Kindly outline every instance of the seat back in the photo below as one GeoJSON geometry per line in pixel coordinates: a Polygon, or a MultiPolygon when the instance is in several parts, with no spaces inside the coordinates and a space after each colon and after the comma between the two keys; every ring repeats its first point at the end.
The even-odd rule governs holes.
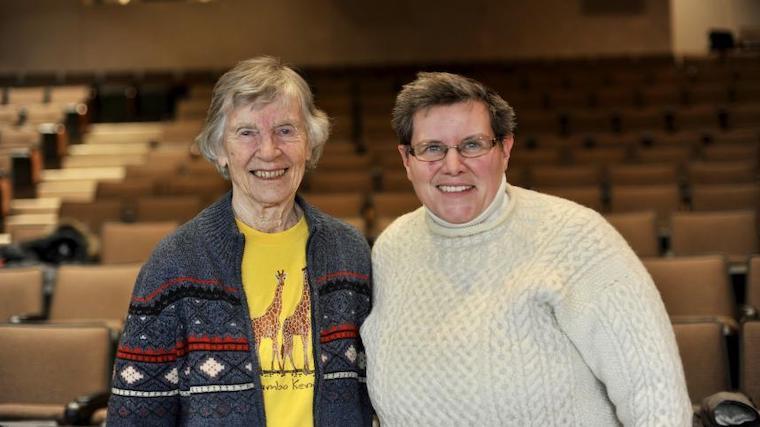
{"type": "Polygon", "coordinates": [[[755,211],[745,211],[705,212],[681,212],[673,214],[671,220],[671,250],[676,255],[722,254],[733,257],[745,257],[758,252],[758,236],[755,211]]]}
{"type": "Polygon", "coordinates": [[[673,324],[675,335],[682,361],[689,395],[693,403],[700,403],[704,397],[711,395],[717,392],[731,389],[730,381],[729,364],[725,339],[722,333],[722,324],[715,322],[704,322],[702,323],[677,323],[673,324]]]}
{"type": "Polygon", "coordinates": [[[101,234],[101,243],[100,260],[102,264],[133,263],[141,263],[147,260],[153,249],[160,240],[175,230],[178,225],[173,222],[144,222],[131,224],[117,223],[104,223],[101,234]]]}
{"type": "Polygon", "coordinates": [[[604,207],[602,199],[601,190],[597,184],[593,186],[579,186],[575,187],[571,186],[567,187],[561,186],[553,187],[540,187],[535,190],[566,199],[577,203],[597,211],[603,211],[604,207]]]}
{"type": "Polygon", "coordinates": [[[333,193],[303,194],[306,201],[315,206],[324,212],[330,215],[342,218],[348,218],[361,216],[365,203],[365,194],[358,192],[349,192],[347,193],[333,193]]]}
{"type": "Polygon", "coordinates": [[[11,414],[23,418],[33,418],[41,415],[35,405],[59,405],[59,409],[53,411],[51,415],[62,414],[65,404],[79,396],[107,390],[110,378],[111,352],[111,339],[109,329],[99,325],[52,325],[48,324],[20,325],[0,324],[0,386],[0,419],[6,419],[11,414]]]}
{"type": "Polygon", "coordinates": [[[671,184],[677,183],[677,168],[675,163],[667,163],[665,164],[646,164],[624,165],[611,165],[608,169],[608,174],[610,182],[615,185],[648,185],[671,184]]]}
{"type": "Polygon", "coordinates": [[[59,216],[61,219],[72,218],[87,225],[92,232],[99,233],[102,227],[105,222],[117,222],[122,220],[123,214],[123,208],[122,201],[118,199],[105,199],[88,202],[64,201],[61,205],[59,216]]]}
{"type": "Polygon", "coordinates": [[[201,198],[187,195],[183,196],[139,197],[136,202],[135,209],[135,219],[139,222],[156,222],[167,221],[181,223],[185,223],[194,217],[201,209],[201,198]]]}
{"type": "Polygon", "coordinates": [[[736,311],[733,293],[728,276],[728,268],[724,257],[713,255],[709,256],[666,258],[649,258],[642,260],[660,293],[668,313],[672,316],[714,317],[724,319],[735,319],[736,311]]]}
{"type": "Polygon", "coordinates": [[[740,366],[740,389],[756,404],[760,403],[760,321],[750,321],[743,323],[742,328],[740,366]]]}
{"type": "Polygon", "coordinates": [[[747,305],[753,307],[757,310],[760,310],[760,255],[757,255],[750,258],[748,265],[748,269],[746,287],[746,296],[745,300],[747,305]]]}
{"type": "Polygon", "coordinates": [[[50,308],[50,317],[51,321],[94,320],[101,320],[116,328],[120,328],[127,311],[132,290],[140,268],[140,264],[120,264],[118,265],[61,265],[58,270],[56,285],[50,308]]]}
{"type": "Polygon", "coordinates": [[[691,187],[691,204],[693,209],[697,211],[743,210],[760,210],[760,186],[755,183],[750,183],[746,184],[698,184],[691,187]]]}
{"type": "Polygon", "coordinates": [[[356,192],[363,192],[367,193],[373,190],[373,178],[371,172],[367,170],[359,171],[322,171],[318,170],[307,176],[306,181],[307,187],[310,192],[317,193],[356,192]]]}
{"type": "Polygon", "coordinates": [[[681,208],[681,201],[678,186],[674,184],[667,184],[663,185],[638,185],[634,186],[620,185],[622,186],[614,185],[611,189],[611,212],[627,212],[647,210],[654,210],[657,214],[658,224],[663,225],[667,223],[671,213],[681,208]]]}
{"type": "Polygon", "coordinates": [[[11,316],[23,314],[42,314],[43,308],[43,270],[39,267],[24,267],[20,268],[0,268],[0,323],[7,322],[11,316]]]}
{"type": "Polygon", "coordinates": [[[657,257],[660,253],[657,233],[656,216],[655,211],[643,211],[639,212],[634,212],[613,214],[609,214],[605,216],[607,220],[625,239],[634,251],[640,257],[657,257]]]}

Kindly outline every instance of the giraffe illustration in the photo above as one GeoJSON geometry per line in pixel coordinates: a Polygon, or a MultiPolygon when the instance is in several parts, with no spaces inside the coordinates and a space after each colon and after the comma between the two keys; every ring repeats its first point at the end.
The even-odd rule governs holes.
{"type": "Polygon", "coordinates": [[[277,283],[273,299],[263,315],[252,320],[252,326],[254,331],[255,345],[257,355],[263,339],[268,338],[272,339],[272,353],[270,370],[274,370],[274,362],[276,358],[278,362],[279,367],[282,363],[281,355],[277,350],[277,342],[278,332],[280,328],[280,316],[282,305],[282,291],[287,275],[284,270],[276,271],[275,276],[277,283]]]}
{"type": "Polygon", "coordinates": [[[293,336],[299,335],[302,343],[304,360],[302,373],[307,374],[312,372],[309,365],[308,358],[308,337],[311,327],[311,318],[310,311],[311,307],[310,298],[310,290],[307,271],[305,267],[303,270],[303,289],[301,298],[293,314],[289,316],[284,320],[282,330],[283,333],[281,374],[284,374],[286,360],[286,356],[290,361],[293,369],[297,369],[295,365],[292,352],[293,350],[293,336]]]}

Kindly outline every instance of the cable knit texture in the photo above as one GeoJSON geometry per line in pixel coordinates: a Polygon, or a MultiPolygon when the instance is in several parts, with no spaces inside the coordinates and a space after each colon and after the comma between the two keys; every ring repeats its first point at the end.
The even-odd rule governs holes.
{"type": "Polygon", "coordinates": [[[649,275],[622,237],[596,213],[569,201],[507,185],[507,202],[484,221],[470,227],[453,228],[432,219],[424,207],[399,218],[379,237],[373,249],[374,308],[361,330],[367,353],[369,394],[383,426],[438,425],[558,426],[691,426],[691,408],[673,331],[659,295],[649,275]]]}
{"type": "MultiPolygon", "coordinates": [[[[112,395],[109,403],[107,425],[112,426],[266,426],[260,378],[260,370],[247,303],[240,274],[245,239],[236,226],[229,193],[161,242],[139,274],[129,309],[129,314],[115,360],[112,395]]],[[[312,208],[299,197],[297,202],[304,212],[310,230],[306,251],[308,275],[311,287],[313,344],[315,351],[314,421],[316,426],[370,426],[372,412],[364,382],[365,371],[363,347],[357,331],[370,309],[370,265],[368,243],[357,230],[312,208]]]]}

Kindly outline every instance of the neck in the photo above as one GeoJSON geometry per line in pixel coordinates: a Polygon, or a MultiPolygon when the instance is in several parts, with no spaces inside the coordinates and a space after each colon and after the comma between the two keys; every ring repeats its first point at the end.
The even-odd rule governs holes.
{"type": "Polygon", "coordinates": [[[302,212],[293,199],[283,205],[263,206],[253,204],[248,201],[242,201],[236,200],[233,193],[232,207],[236,217],[247,225],[259,231],[267,233],[272,233],[284,231],[292,227],[297,223],[301,216],[302,212]]]}
{"type": "Polygon", "coordinates": [[[438,217],[426,208],[426,221],[431,230],[437,234],[453,237],[458,237],[476,234],[492,229],[502,223],[506,218],[511,206],[506,180],[504,178],[496,195],[487,208],[474,219],[463,224],[456,224],[450,223],[438,217]]]}

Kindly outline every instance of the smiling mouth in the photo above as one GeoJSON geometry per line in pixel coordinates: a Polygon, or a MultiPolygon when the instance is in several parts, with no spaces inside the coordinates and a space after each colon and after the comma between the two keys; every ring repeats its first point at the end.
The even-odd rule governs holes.
{"type": "Polygon", "coordinates": [[[287,172],[287,168],[282,169],[274,170],[253,170],[249,172],[257,178],[268,180],[269,179],[275,179],[282,176],[287,172]]]}
{"type": "Polygon", "coordinates": [[[474,188],[474,186],[470,185],[438,185],[437,187],[441,192],[448,193],[455,193],[464,192],[474,188]]]}

